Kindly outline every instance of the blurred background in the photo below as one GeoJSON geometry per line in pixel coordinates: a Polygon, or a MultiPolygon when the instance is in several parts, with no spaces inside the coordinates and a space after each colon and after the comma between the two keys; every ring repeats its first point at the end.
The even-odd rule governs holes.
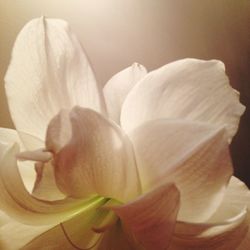
{"type": "Polygon", "coordinates": [[[25,0],[0,0],[0,103],[0,127],[13,127],[9,114],[3,84],[3,80],[9,61],[13,44],[16,36],[25,23],[31,19],[43,15],[47,17],[61,18],[68,21],[80,40],[88,55],[95,71],[98,82],[103,85],[115,73],[136,61],[144,65],[150,70],[157,68],[171,61],[182,58],[189,57],[204,59],[219,59],[224,62],[232,85],[241,92],[241,102],[248,107],[241,121],[240,129],[231,146],[232,156],[235,168],[235,175],[239,177],[250,186],[250,0],[244,0],[141,0],[45,0],[41,1],[25,0]]]}

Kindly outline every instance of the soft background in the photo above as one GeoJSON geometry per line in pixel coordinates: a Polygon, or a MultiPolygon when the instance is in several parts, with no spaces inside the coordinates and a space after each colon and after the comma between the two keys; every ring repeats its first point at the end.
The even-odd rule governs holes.
{"type": "Polygon", "coordinates": [[[87,52],[96,74],[98,82],[103,85],[113,74],[136,61],[144,65],[151,70],[177,59],[188,57],[194,57],[204,59],[210,59],[215,58],[224,61],[233,86],[241,92],[241,100],[248,108],[242,119],[240,130],[232,144],[232,154],[237,177],[238,176],[250,185],[250,0],[130,0],[43,0],[38,1],[30,0],[0,0],[0,120],[0,127],[13,127],[9,114],[3,85],[3,80],[9,61],[12,47],[17,34],[25,23],[31,19],[43,15],[47,17],[63,18],[69,22],[87,52]]]}

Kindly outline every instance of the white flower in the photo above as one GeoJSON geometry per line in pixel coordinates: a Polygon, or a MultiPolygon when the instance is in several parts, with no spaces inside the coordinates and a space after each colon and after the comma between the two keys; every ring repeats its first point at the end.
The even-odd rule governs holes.
{"type": "Polygon", "coordinates": [[[112,77],[101,91],[98,86],[91,69],[78,41],[66,23],[60,20],[40,18],[33,20],[24,27],[16,40],[10,65],[6,77],[6,92],[12,117],[17,131],[5,129],[0,129],[0,208],[12,218],[2,213],[0,219],[0,248],[5,250],[14,249],[97,249],[105,250],[136,249],[239,249],[246,250],[250,246],[248,229],[249,221],[247,210],[250,194],[246,186],[232,175],[233,170],[228,149],[229,143],[237,130],[239,119],[245,108],[239,103],[238,93],[230,87],[223,63],[215,60],[209,61],[186,59],[168,64],[157,70],[147,73],[144,67],[136,63],[112,77]],[[36,176],[35,184],[29,179],[34,168],[31,161],[35,162],[36,176]]]}

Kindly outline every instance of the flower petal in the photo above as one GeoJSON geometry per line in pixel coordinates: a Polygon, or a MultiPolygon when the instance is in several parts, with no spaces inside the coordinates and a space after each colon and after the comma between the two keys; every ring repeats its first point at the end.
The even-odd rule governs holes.
{"type": "Polygon", "coordinates": [[[150,73],[137,85],[131,91],[128,95],[122,108],[121,117],[121,125],[126,131],[130,131],[146,121],[162,118],[181,119],[204,122],[216,125],[220,127],[225,125],[228,131],[229,141],[237,131],[239,119],[244,110],[244,106],[240,104],[238,94],[231,87],[227,78],[223,63],[215,60],[209,61],[205,61],[193,59],[184,59],[166,65],[161,68],[150,73]]]}
{"type": "MultiPolygon", "coordinates": [[[[18,144],[22,150],[25,150],[24,144],[22,142],[19,137],[19,134],[15,130],[3,128],[0,128],[0,159],[1,159],[10,144],[18,143],[18,144]]],[[[20,162],[18,165],[20,173],[24,182],[25,186],[29,192],[31,192],[33,188],[35,179],[35,172],[32,163],[24,162],[20,162]]]]}
{"type": "Polygon", "coordinates": [[[44,137],[43,140],[42,140],[33,135],[19,131],[17,131],[19,137],[22,143],[24,148],[21,148],[21,150],[28,151],[32,151],[46,147],[45,146],[44,137]]]}
{"type": "Polygon", "coordinates": [[[182,250],[191,249],[224,250],[233,250],[237,249],[246,250],[249,246],[249,234],[248,230],[249,226],[249,215],[246,217],[246,205],[250,205],[250,192],[244,184],[236,178],[232,177],[222,203],[214,215],[205,224],[177,223],[175,230],[175,237],[172,245],[170,248],[171,250],[184,249],[182,250]]]}
{"type": "Polygon", "coordinates": [[[235,209],[246,206],[247,208],[247,215],[246,220],[242,223],[238,229],[234,231],[230,237],[228,237],[223,246],[225,250],[229,250],[229,246],[232,246],[237,242],[236,239],[242,239],[243,236],[245,238],[241,241],[239,246],[237,246],[237,250],[244,250],[249,248],[250,244],[250,192],[247,186],[241,181],[235,177],[232,177],[228,186],[226,194],[220,208],[219,209],[217,214],[216,215],[217,217],[221,215],[228,214],[225,211],[235,209]],[[231,209],[229,210],[230,207],[231,209]]]}
{"type": "Polygon", "coordinates": [[[181,205],[178,217],[179,220],[186,220],[196,222],[202,222],[207,219],[214,213],[223,197],[224,190],[232,173],[232,168],[230,156],[228,150],[228,144],[224,129],[219,129],[203,123],[191,122],[180,120],[158,120],[149,122],[136,129],[129,135],[134,147],[138,167],[141,179],[143,190],[148,190],[153,186],[158,185],[167,181],[175,183],[181,194],[181,205]]]}
{"type": "Polygon", "coordinates": [[[0,228],[4,225],[6,224],[11,220],[9,216],[7,216],[4,212],[0,210],[0,228]]]}
{"type": "Polygon", "coordinates": [[[66,124],[67,127],[68,122],[64,122],[60,123],[61,119],[60,113],[51,122],[48,128],[47,147],[51,152],[55,153],[55,174],[58,187],[65,193],[73,197],[88,197],[97,194],[104,197],[114,198],[121,201],[125,201],[138,195],[140,188],[136,164],[134,158],[132,145],[126,135],[120,130],[118,126],[92,110],[75,107],[70,114],[70,119],[72,126],[72,137],[65,146],[64,140],[60,151],[60,140],[57,140],[60,130],[65,131],[62,127],[66,124]],[[52,134],[57,130],[55,138],[52,134]]]}
{"type": "Polygon", "coordinates": [[[120,116],[121,108],[126,97],[130,90],[134,87],[136,83],[144,77],[147,73],[147,71],[144,66],[141,65],[137,63],[134,63],[133,65],[121,71],[113,76],[107,83],[104,87],[103,92],[104,90],[104,95],[107,108],[108,116],[118,124],[120,124],[120,116]]]}
{"type": "MultiPolygon", "coordinates": [[[[60,190],[57,186],[55,178],[54,167],[52,161],[45,163],[40,162],[36,163],[36,180],[32,194],[36,197],[41,199],[52,200],[56,200],[61,199],[65,196],[60,190]]],[[[61,110],[60,115],[53,118],[51,122],[55,125],[47,131],[46,138],[51,138],[45,142],[47,143],[46,147],[51,150],[53,148],[53,153],[60,151],[62,147],[63,147],[67,144],[71,137],[71,126],[69,118],[69,110],[61,110]]]]}
{"type": "Polygon", "coordinates": [[[72,135],[72,127],[70,119],[70,110],[66,109],[62,109],[50,122],[47,130],[46,139],[46,148],[54,153],[57,153],[70,142],[72,135]]]}
{"type": "Polygon", "coordinates": [[[56,184],[55,176],[54,172],[54,168],[51,162],[43,164],[44,163],[36,163],[36,179],[32,193],[32,195],[40,199],[45,200],[59,200],[65,198],[65,196],[59,189],[56,184]]]}
{"type": "Polygon", "coordinates": [[[154,250],[155,249],[160,250],[167,249],[170,243],[175,224],[175,222],[179,207],[179,192],[175,186],[175,185],[169,183],[164,185],[163,185],[148,193],[125,205],[113,207],[114,212],[118,215],[124,224],[128,229],[134,236],[137,241],[143,245],[146,249],[150,250],[150,249],[154,250]]]}
{"type": "Polygon", "coordinates": [[[18,148],[17,145],[12,145],[5,153],[0,162],[0,207],[9,215],[22,223],[43,225],[46,224],[52,224],[64,221],[79,213],[89,209],[97,203],[102,203],[104,199],[102,198],[94,198],[90,200],[76,200],[69,198],[57,201],[43,201],[35,198],[28,193],[24,186],[16,164],[16,160],[15,156],[18,152],[18,148]]]}
{"type": "Polygon", "coordinates": [[[57,250],[64,249],[94,249],[102,239],[102,234],[94,232],[92,229],[93,225],[97,225],[103,221],[109,215],[110,211],[101,210],[97,207],[85,212],[80,214],[67,221],[56,226],[33,240],[26,244],[22,250],[45,249],[42,247],[46,247],[49,249],[57,250]]]}
{"type": "Polygon", "coordinates": [[[59,225],[39,226],[31,226],[13,222],[7,224],[0,229],[0,244],[2,244],[2,249],[11,250],[22,249],[22,250],[45,249],[73,249],[77,248],[84,249],[91,249],[91,247],[96,245],[102,239],[102,234],[96,233],[92,230],[93,225],[98,225],[106,218],[110,211],[99,209],[100,204],[96,203],[91,209],[86,211],[59,225]]]}
{"type": "MultiPolygon", "coordinates": [[[[59,190],[55,183],[54,170],[52,166],[51,167],[51,162],[47,163],[37,162],[36,163],[28,161],[23,162],[19,160],[18,165],[19,171],[21,175],[26,188],[31,194],[40,199],[49,200],[56,200],[61,199],[65,196],[59,190]]],[[[7,148],[9,144],[12,144],[16,142],[21,146],[21,150],[29,149],[30,150],[34,150],[45,146],[43,142],[37,138],[28,134],[17,132],[14,130],[4,129],[0,129],[0,137],[2,142],[6,144],[5,148],[7,148]]],[[[17,156],[24,155],[24,152],[20,152],[17,156]]],[[[33,158],[31,156],[29,159],[33,158]]]]}
{"type": "Polygon", "coordinates": [[[34,226],[26,225],[16,222],[17,221],[13,221],[11,222],[6,224],[2,227],[0,229],[0,249],[8,250],[12,250],[23,249],[22,247],[32,239],[45,232],[50,229],[54,225],[46,226],[34,226]]]}
{"type": "MultiPolygon", "coordinates": [[[[51,200],[62,199],[64,196],[59,190],[55,184],[53,168],[52,168],[50,163],[47,164],[37,163],[36,170],[35,172],[34,167],[34,163],[25,161],[27,162],[18,162],[18,168],[25,186],[28,191],[38,198],[43,199],[51,200]],[[44,164],[47,167],[43,167],[44,164]]],[[[44,146],[44,143],[35,137],[27,134],[21,133],[11,129],[0,128],[0,159],[1,157],[1,152],[3,153],[8,147],[8,145],[16,143],[20,146],[21,150],[25,150],[27,148],[33,150],[38,148],[44,146]],[[23,140],[25,144],[24,147],[23,140]]]]}
{"type": "Polygon", "coordinates": [[[116,225],[114,225],[111,229],[104,233],[104,235],[97,249],[100,250],[118,250],[116,249],[123,250],[143,250],[144,248],[137,242],[125,232],[124,233],[124,229],[119,220],[116,225]]]}
{"type": "MultiPolygon", "coordinates": [[[[10,144],[17,143],[19,144],[22,149],[24,149],[24,147],[21,140],[20,139],[17,132],[16,131],[16,130],[4,128],[0,128],[0,143],[6,145],[6,146],[10,144]]],[[[0,158],[2,154],[4,150],[2,151],[0,151],[0,158]]]]}
{"type": "Polygon", "coordinates": [[[75,105],[88,107],[100,112],[104,112],[104,102],[102,94],[97,85],[91,68],[85,55],[78,41],[65,21],[54,19],[48,19],[42,18],[31,20],[22,30],[18,36],[13,50],[11,62],[5,78],[7,96],[12,118],[17,129],[21,131],[38,137],[44,139],[47,126],[51,118],[63,108],[69,108],[75,105]]]}

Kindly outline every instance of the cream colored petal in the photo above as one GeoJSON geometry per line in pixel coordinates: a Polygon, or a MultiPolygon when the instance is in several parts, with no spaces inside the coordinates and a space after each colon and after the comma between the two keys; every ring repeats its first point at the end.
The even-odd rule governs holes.
{"type": "Polygon", "coordinates": [[[108,116],[118,124],[120,124],[120,116],[121,108],[126,97],[130,90],[135,86],[137,82],[143,78],[147,73],[147,71],[144,66],[141,65],[137,63],[134,63],[133,65],[119,72],[112,77],[105,85],[103,90],[106,104],[107,108],[108,116]]]}
{"type": "Polygon", "coordinates": [[[58,225],[40,226],[31,226],[13,222],[6,224],[0,228],[0,246],[5,250],[15,250],[19,249],[24,250],[30,250],[39,249],[43,250],[45,249],[56,250],[77,249],[77,247],[81,249],[89,249],[93,246],[97,245],[101,239],[102,235],[94,232],[92,229],[93,225],[98,225],[106,218],[110,211],[98,209],[100,206],[106,202],[105,202],[95,204],[91,209],[80,214],[67,221],[58,225]]]}
{"type": "Polygon", "coordinates": [[[0,249],[7,250],[19,250],[32,239],[45,232],[54,226],[32,226],[26,225],[13,221],[11,222],[6,224],[2,227],[0,227],[0,249]]]}
{"type": "Polygon", "coordinates": [[[4,225],[8,223],[11,219],[10,218],[7,214],[0,210],[0,228],[4,225]]]}
{"type": "MultiPolygon", "coordinates": [[[[7,146],[7,145],[15,143],[18,143],[21,149],[23,150],[25,149],[23,144],[19,137],[19,136],[16,130],[5,128],[0,128],[0,143],[7,146]]],[[[0,156],[1,158],[2,152],[4,151],[0,151],[0,156]]]]}
{"type": "Polygon", "coordinates": [[[69,108],[75,105],[78,105],[91,108],[99,112],[105,112],[103,96],[97,85],[91,68],[79,42],[66,22],[62,20],[52,19],[42,17],[31,21],[22,29],[17,38],[13,49],[11,61],[5,79],[5,87],[12,118],[17,129],[18,130],[38,137],[44,140],[47,126],[51,118],[63,108],[69,108]]]}
{"type": "Polygon", "coordinates": [[[52,120],[48,128],[46,147],[55,154],[55,174],[57,185],[64,193],[74,197],[89,197],[97,194],[104,197],[113,198],[122,201],[126,201],[138,195],[140,191],[140,183],[138,177],[137,169],[134,157],[132,145],[127,137],[116,124],[108,120],[93,110],[76,107],[70,112],[70,120],[72,127],[72,136],[66,145],[62,144],[62,149],[60,150],[60,131],[64,134],[63,126],[69,122],[64,122],[60,123],[61,117],[61,113],[52,120]]]}
{"type": "Polygon", "coordinates": [[[167,249],[170,243],[172,238],[172,234],[175,226],[176,217],[179,209],[179,192],[175,186],[175,185],[169,183],[159,187],[148,193],[127,204],[111,208],[114,210],[114,211],[120,218],[122,222],[134,236],[136,240],[144,246],[148,250],[162,250],[167,249]]]}
{"type": "Polygon", "coordinates": [[[228,237],[226,244],[224,245],[224,249],[222,247],[222,250],[226,250],[228,246],[232,245],[236,240],[237,239],[242,239],[239,245],[236,249],[239,250],[245,250],[249,248],[250,246],[250,192],[247,186],[241,181],[237,178],[236,177],[232,177],[229,184],[225,197],[221,206],[220,210],[218,210],[218,215],[225,214],[225,209],[230,210],[227,208],[236,209],[245,206],[247,207],[247,215],[245,221],[241,225],[241,226],[238,230],[233,232],[232,236],[228,237]],[[244,237],[243,239],[241,238],[244,237]]]}
{"type": "MultiPolygon", "coordinates": [[[[4,153],[6,149],[7,150],[9,145],[12,144],[17,143],[20,147],[21,150],[25,150],[25,147],[22,141],[19,136],[18,132],[12,129],[0,128],[0,160],[4,153]]],[[[35,179],[35,173],[33,165],[33,163],[23,162],[19,162],[18,167],[24,183],[28,191],[31,192],[33,188],[35,179]]],[[[28,141],[28,137],[26,142],[30,141],[30,136],[28,141]]]]}
{"type": "Polygon", "coordinates": [[[59,225],[58,225],[36,238],[31,241],[22,248],[22,250],[46,249],[60,250],[89,249],[94,249],[99,243],[103,239],[103,234],[94,232],[93,227],[95,225],[101,224],[109,214],[110,211],[99,209],[100,203],[98,206],[94,207],[90,210],[75,217],[59,225]]]}
{"type": "MultiPolygon", "coordinates": [[[[60,192],[56,186],[54,179],[54,175],[53,170],[50,164],[44,164],[49,167],[44,168],[42,167],[37,167],[35,172],[35,163],[27,161],[25,162],[18,162],[18,168],[26,188],[31,194],[31,192],[37,197],[43,199],[51,200],[60,199],[65,196],[60,192]]],[[[39,139],[28,134],[21,133],[11,129],[0,128],[0,159],[1,157],[1,152],[8,148],[8,145],[15,143],[18,143],[22,151],[27,149],[34,150],[40,147],[44,146],[44,143],[39,139]]],[[[43,165],[42,163],[37,163],[37,165],[43,165]]]]}
{"type": "MultiPolygon", "coordinates": [[[[50,162],[46,163],[39,162],[25,161],[18,161],[18,165],[21,176],[24,183],[29,192],[33,194],[35,197],[46,200],[56,200],[61,199],[66,196],[61,193],[56,185],[55,180],[54,173],[54,169],[50,162]]],[[[35,158],[37,159],[40,158],[36,156],[36,152],[38,155],[42,153],[42,150],[35,150],[39,148],[45,147],[44,142],[35,137],[25,133],[17,132],[14,130],[5,130],[13,136],[13,139],[8,138],[12,140],[6,140],[6,132],[3,136],[0,129],[0,138],[4,141],[9,144],[13,144],[15,141],[18,142],[21,147],[22,152],[18,154],[18,159],[21,156],[26,156],[23,158],[27,158],[27,160],[31,160],[34,155],[33,149],[35,151],[35,158]],[[32,151],[25,152],[26,148],[32,151]]],[[[51,157],[51,153],[45,151],[45,155],[51,157]]]]}
{"type": "Polygon", "coordinates": [[[57,201],[44,201],[37,199],[29,194],[23,183],[16,164],[16,160],[15,156],[18,152],[18,147],[14,144],[5,153],[0,162],[0,208],[13,218],[23,223],[40,225],[57,223],[66,220],[79,213],[89,209],[94,205],[103,201],[103,198],[95,198],[91,200],[76,200],[69,198],[57,201]]]}
{"type": "Polygon", "coordinates": [[[246,250],[250,247],[249,227],[250,223],[249,218],[249,211],[245,210],[250,203],[250,192],[244,184],[236,178],[232,177],[222,203],[215,214],[207,221],[203,224],[182,223],[178,222],[175,229],[175,237],[169,250],[195,250],[199,249],[210,250],[246,250]]]}
{"type": "Polygon", "coordinates": [[[161,68],[149,73],[139,84],[135,86],[128,95],[123,105],[121,115],[121,125],[126,131],[130,131],[141,124],[149,120],[153,120],[162,118],[181,119],[204,122],[219,126],[217,127],[225,126],[227,130],[229,139],[236,133],[240,117],[244,110],[244,106],[240,104],[238,95],[231,87],[225,72],[224,66],[222,62],[214,60],[209,61],[205,61],[194,59],[184,59],[166,65],[161,68]]]}
{"type": "Polygon", "coordinates": [[[137,164],[139,171],[144,192],[153,186],[158,185],[167,181],[175,183],[181,194],[181,206],[178,215],[179,220],[198,222],[202,222],[207,219],[215,212],[221,201],[228,181],[232,174],[232,166],[229,153],[226,133],[224,129],[219,129],[203,123],[191,122],[183,120],[157,120],[146,123],[129,134],[131,140],[134,146],[137,164]]]}

